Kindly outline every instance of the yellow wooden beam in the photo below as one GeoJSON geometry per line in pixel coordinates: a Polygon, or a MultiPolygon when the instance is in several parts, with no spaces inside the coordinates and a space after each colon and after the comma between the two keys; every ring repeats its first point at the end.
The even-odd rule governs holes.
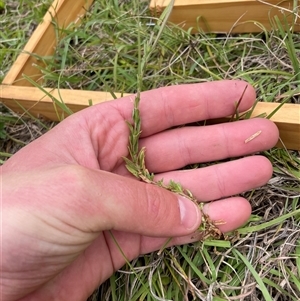
{"type": "MultiPolygon", "coordinates": [[[[292,104],[286,103],[272,116],[271,120],[276,123],[280,133],[280,138],[282,141],[282,143],[279,141],[277,145],[279,147],[286,147],[287,149],[300,150],[300,104],[292,104]]],[[[268,115],[274,111],[280,104],[278,103],[273,103],[259,102],[255,108],[251,117],[255,117],[265,113],[268,115]]]]}
{"type": "Polygon", "coordinates": [[[23,78],[23,74],[25,74],[37,82],[42,78],[41,71],[34,65],[42,65],[42,61],[37,59],[40,57],[44,57],[52,55],[54,53],[57,42],[57,35],[61,35],[61,32],[56,32],[56,28],[65,28],[73,22],[77,25],[79,24],[82,18],[93,2],[93,0],[78,0],[74,1],[62,0],[55,0],[45,15],[42,22],[39,24],[30,38],[25,47],[11,68],[2,82],[2,84],[24,86],[32,86],[27,80],[23,78]]]}
{"type": "MultiPolygon", "coordinates": [[[[293,0],[206,0],[175,0],[175,2],[169,20],[171,23],[178,24],[185,29],[194,28],[192,32],[198,32],[199,29],[205,32],[231,33],[260,32],[264,29],[271,30],[271,22],[276,14],[282,22],[285,18],[295,31],[300,31],[299,14],[299,6],[293,14],[293,0]]],[[[150,5],[150,9],[155,13],[159,14],[167,7],[171,0],[151,0],[150,5]]]]}
{"type": "MultiPolygon", "coordinates": [[[[65,104],[72,112],[76,112],[89,106],[90,103],[95,104],[115,99],[109,92],[62,89],[58,90],[58,89],[43,88],[45,92],[35,87],[22,86],[4,85],[0,85],[0,100],[8,107],[15,112],[22,114],[27,112],[32,115],[38,117],[45,117],[48,119],[56,121],[68,116],[68,114],[63,112],[53,99],[55,99],[65,104]]],[[[119,98],[128,94],[115,93],[115,96],[119,98]]]]}
{"type": "MultiPolygon", "coordinates": [[[[89,101],[95,104],[114,99],[111,94],[107,92],[105,92],[59,89],[61,90],[45,88],[49,96],[39,89],[34,87],[26,87],[2,85],[0,88],[0,100],[15,112],[24,113],[24,108],[32,115],[39,117],[43,116],[52,120],[60,120],[62,116],[66,116],[53,100],[54,96],[58,101],[63,101],[74,113],[89,106],[89,101]]],[[[285,147],[289,149],[300,150],[300,106],[297,104],[284,104],[271,119],[271,120],[275,122],[279,129],[281,138],[285,147]]],[[[264,114],[268,115],[278,107],[279,103],[269,103],[259,102],[256,106],[251,116],[254,117],[264,114]]],[[[126,96],[117,92],[116,97],[126,96]]],[[[279,142],[278,146],[283,147],[279,142]]]]}

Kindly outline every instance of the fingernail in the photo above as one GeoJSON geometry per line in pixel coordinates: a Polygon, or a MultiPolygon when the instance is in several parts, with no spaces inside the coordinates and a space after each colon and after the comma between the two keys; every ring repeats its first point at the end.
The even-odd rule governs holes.
{"type": "Polygon", "coordinates": [[[188,230],[194,230],[199,226],[200,222],[200,211],[198,207],[195,203],[188,199],[180,196],[178,199],[179,206],[180,212],[181,224],[188,230]]]}

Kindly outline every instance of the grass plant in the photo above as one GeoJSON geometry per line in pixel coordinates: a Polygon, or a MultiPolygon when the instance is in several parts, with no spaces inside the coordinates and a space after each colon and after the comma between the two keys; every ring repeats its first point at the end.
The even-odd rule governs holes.
{"type": "MultiPolygon", "coordinates": [[[[43,58],[46,64],[42,69],[45,87],[58,87],[62,88],[136,93],[163,86],[223,79],[244,79],[256,88],[259,101],[300,103],[300,75],[299,71],[300,45],[300,36],[276,18],[273,23],[273,30],[268,32],[263,29],[260,34],[208,34],[200,31],[194,35],[177,27],[166,24],[164,15],[159,20],[148,13],[148,1],[106,0],[96,0],[79,28],[66,27],[53,57],[43,58]]],[[[271,160],[274,170],[273,177],[266,186],[242,194],[251,202],[253,213],[248,223],[236,231],[228,234],[228,240],[205,240],[194,244],[168,248],[159,253],[148,254],[134,260],[116,273],[91,296],[89,300],[148,300],[210,300],[214,301],[235,300],[290,300],[295,301],[300,299],[300,157],[299,152],[275,148],[262,154],[271,160]]],[[[0,10],[2,16],[1,49],[0,62],[2,79],[35,27],[40,21],[51,1],[9,1],[0,10]]],[[[1,144],[0,155],[3,162],[17,150],[53,126],[43,121],[17,116],[1,106],[0,125],[1,144]]],[[[138,154],[138,137],[140,129],[137,98],[134,119],[131,129],[135,136],[131,141],[132,159],[138,154]]],[[[141,161],[135,160],[133,173],[140,166],[145,173],[146,168],[141,161]]],[[[184,189],[174,183],[174,189],[184,189]]],[[[151,173],[145,177],[151,181],[151,173]]],[[[199,164],[192,168],[203,166],[199,164]]]]}

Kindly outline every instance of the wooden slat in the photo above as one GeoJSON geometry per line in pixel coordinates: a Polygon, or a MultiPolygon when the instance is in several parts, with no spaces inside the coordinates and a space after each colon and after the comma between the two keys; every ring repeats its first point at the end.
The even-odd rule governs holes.
{"type": "MultiPolygon", "coordinates": [[[[0,100],[6,105],[16,112],[24,113],[24,110],[17,104],[19,103],[32,114],[36,116],[42,116],[54,120],[60,120],[62,113],[60,109],[58,116],[54,108],[53,100],[43,92],[37,88],[29,87],[5,86],[1,85],[0,88],[0,100]]],[[[300,150],[300,105],[296,104],[284,104],[272,118],[278,127],[280,132],[280,136],[283,141],[285,146],[289,149],[300,150]]],[[[70,90],[65,89],[57,90],[46,89],[52,96],[58,99],[62,99],[65,104],[74,112],[78,111],[85,108],[89,105],[89,99],[95,104],[107,101],[114,99],[109,93],[92,91],[70,90]]],[[[253,112],[252,116],[255,117],[264,113],[269,114],[280,104],[272,103],[263,103],[259,102],[253,112]]],[[[121,97],[121,93],[115,96],[121,97]]],[[[277,146],[282,147],[280,143],[277,146]]]]}
{"type": "MultiPolygon", "coordinates": [[[[39,89],[34,87],[18,86],[0,85],[0,100],[8,107],[14,111],[22,114],[25,113],[23,107],[32,115],[38,117],[44,117],[51,120],[57,121],[69,115],[65,113],[54,103],[53,98],[64,102],[72,112],[77,112],[89,106],[89,102],[95,104],[107,101],[112,100],[113,96],[107,92],[91,91],[60,89],[61,90],[46,88],[44,90],[51,95],[48,95],[39,89]]],[[[118,98],[129,94],[114,93],[118,98]]]]}
{"type": "MultiPolygon", "coordinates": [[[[284,104],[275,114],[271,119],[272,121],[276,123],[280,133],[280,137],[284,144],[283,146],[281,142],[278,142],[277,146],[282,148],[282,147],[286,147],[287,149],[300,150],[300,104],[284,104]]],[[[258,116],[265,113],[268,115],[274,111],[279,105],[279,103],[271,103],[259,102],[255,108],[253,112],[252,117],[258,116]]]]}
{"type": "Polygon", "coordinates": [[[66,28],[70,23],[74,22],[78,24],[85,13],[93,2],[93,0],[77,0],[73,1],[67,0],[55,0],[44,17],[42,22],[38,26],[29,40],[24,49],[17,59],[4,79],[2,84],[24,86],[32,86],[27,80],[23,79],[22,75],[25,74],[33,79],[37,82],[41,77],[41,73],[38,68],[34,67],[35,64],[41,64],[41,61],[38,61],[35,55],[42,57],[44,56],[48,56],[54,53],[57,42],[57,38],[54,23],[60,28],[66,28]]]}
{"type": "MultiPolygon", "coordinates": [[[[263,31],[261,25],[267,30],[271,30],[271,25],[270,21],[276,14],[282,21],[286,16],[289,23],[294,25],[294,31],[300,31],[299,17],[294,23],[294,18],[291,12],[293,8],[293,0],[266,0],[262,1],[258,0],[175,0],[174,6],[170,16],[169,21],[175,24],[179,24],[186,29],[193,27],[193,32],[197,32],[199,28],[206,32],[231,33],[259,32],[263,31]]],[[[152,0],[150,4],[150,9],[154,12],[160,12],[167,7],[171,0],[152,0]]]]}

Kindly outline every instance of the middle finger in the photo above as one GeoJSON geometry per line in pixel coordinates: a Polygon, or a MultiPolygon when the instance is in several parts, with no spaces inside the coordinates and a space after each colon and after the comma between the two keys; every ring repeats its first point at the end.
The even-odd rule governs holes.
{"type": "Polygon", "coordinates": [[[278,131],[276,125],[267,119],[256,118],[252,119],[230,123],[226,123],[208,126],[190,127],[186,127],[178,128],[163,132],[157,134],[140,140],[140,146],[146,148],[146,165],[150,172],[157,173],[165,172],[181,168],[189,164],[207,162],[225,159],[227,158],[243,156],[268,149],[274,146],[278,139],[278,131]]]}

